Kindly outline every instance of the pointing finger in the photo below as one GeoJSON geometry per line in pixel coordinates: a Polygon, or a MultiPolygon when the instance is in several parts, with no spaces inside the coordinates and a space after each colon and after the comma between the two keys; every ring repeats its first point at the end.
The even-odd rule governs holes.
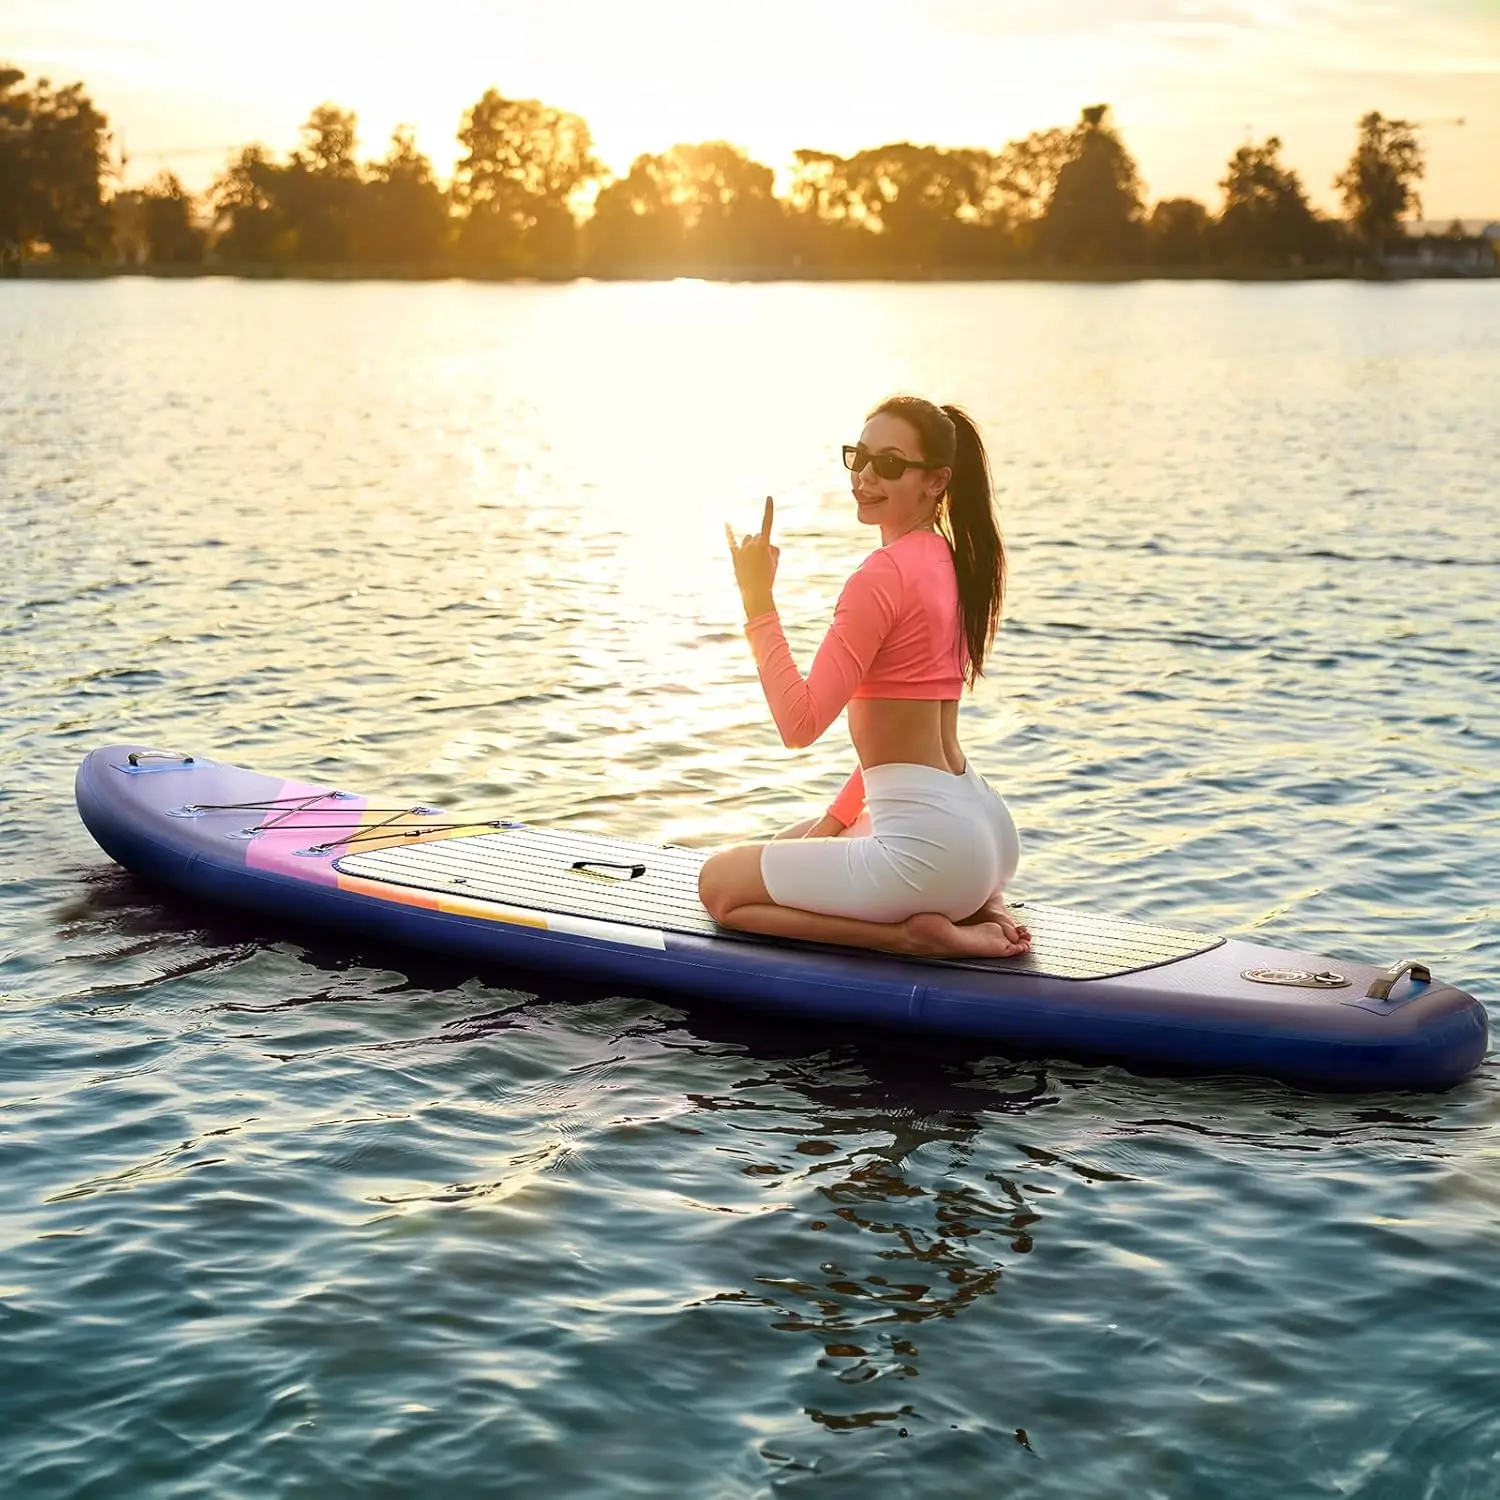
{"type": "Polygon", "coordinates": [[[761,534],[763,539],[769,542],[772,526],[774,511],[774,502],[772,496],[766,496],[761,534]]]}

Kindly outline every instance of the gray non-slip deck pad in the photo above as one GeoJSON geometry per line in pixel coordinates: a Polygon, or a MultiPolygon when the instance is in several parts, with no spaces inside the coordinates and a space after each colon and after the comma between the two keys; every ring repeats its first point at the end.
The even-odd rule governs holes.
{"type": "MultiPolygon", "coordinates": [[[[667,933],[738,938],[712,921],[697,896],[697,876],[707,851],[638,843],[576,832],[519,826],[501,831],[457,837],[439,837],[399,846],[346,854],[335,862],[338,871],[358,878],[528,910],[645,928],[667,933]]],[[[1187,958],[1219,946],[1224,939],[1102,915],[1028,904],[1019,913],[1032,933],[1032,953],[1022,958],[960,962],[963,967],[1082,980],[1113,977],[1187,958]]]]}

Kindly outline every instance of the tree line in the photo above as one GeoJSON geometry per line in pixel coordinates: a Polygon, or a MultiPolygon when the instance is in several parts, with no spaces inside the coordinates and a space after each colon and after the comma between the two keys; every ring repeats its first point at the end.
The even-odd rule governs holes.
{"type": "Polygon", "coordinates": [[[1353,155],[1336,180],[1345,217],[1317,213],[1276,137],[1240,146],[1229,158],[1214,207],[1187,197],[1148,203],[1137,166],[1103,104],[1086,108],[1072,127],[1039,130],[996,149],[890,144],[846,155],[799,150],[778,193],[774,170],[726,141],[683,144],[637,158],[622,177],[598,162],[588,125],[577,113],[488,91],[462,115],[453,179],[444,187],[408,127],[398,127],[381,159],[359,161],[356,114],[329,102],[314,108],[285,159],[256,144],[237,151],[200,201],[167,171],[142,189],[112,190],[109,124],[77,83],[59,89],[0,64],[0,252],[15,260],[47,253],[64,260],[189,265],[210,259],[227,268],[363,268],[395,273],[494,276],[968,275],[1193,268],[1280,272],[1376,262],[1404,216],[1417,210],[1424,155],[1414,126],[1373,112],[1359,120],[1353,155]]]}

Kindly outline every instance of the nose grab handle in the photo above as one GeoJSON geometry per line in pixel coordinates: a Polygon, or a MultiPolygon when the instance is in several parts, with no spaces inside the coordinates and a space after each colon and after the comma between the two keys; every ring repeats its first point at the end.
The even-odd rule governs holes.
{"type": "Polygon", "coordinates": [[[1413,982],[1425,984],[1431,982],[1431,974],[1427,965],[1416,960],[1404,959],[1394,964],[1374,980],[1367,992],[1366,998],[1384,1000],[1388,999],[1395,984],[1404,976],[1409,976],[1413,982]]]}

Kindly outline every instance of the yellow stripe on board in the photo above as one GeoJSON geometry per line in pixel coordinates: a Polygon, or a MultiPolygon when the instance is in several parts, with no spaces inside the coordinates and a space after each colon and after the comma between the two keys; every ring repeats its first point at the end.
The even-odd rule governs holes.
{"type": "Polygon", "coordinates": [[[347,842],[348,852],[362,852],[463,839],[497,832],[492,823],[478,823],[445,828],[440,820],[413,814],[402,814],[396,820],[378,810],[362,813],[357,833],[350,836],[347,842]]]}

